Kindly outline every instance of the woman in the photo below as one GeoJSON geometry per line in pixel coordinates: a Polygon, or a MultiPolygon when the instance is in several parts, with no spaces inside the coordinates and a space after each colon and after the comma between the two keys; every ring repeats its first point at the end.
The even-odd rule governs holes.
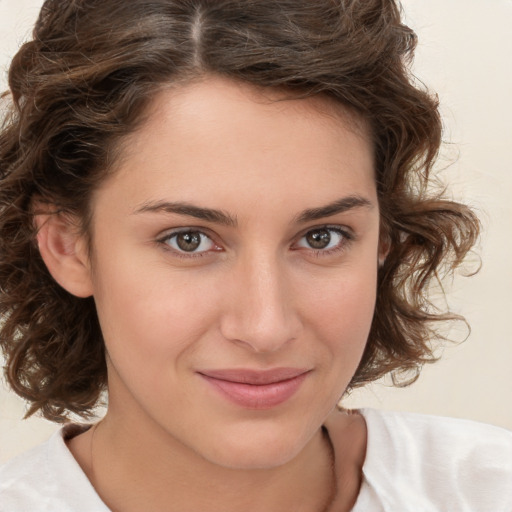
{"type": "Polygon", "coordinates": [[[50,420],[65,421],[71,413],[89,419],[104,390],[109,393],[106,417],[92,426],[69,424],[46,444],[0,469],[0,510],[231,511],[511,510],[512,435],[499,429],[467,422],[369,411],[342,411],[335,407],[345,392],[391,372],[395,378],[413,380],[422,364],[432,360],[437,325],[456,316],[435,311],[427,298],[430,281],[457,268],[476,240],[479,222],[468,208],[429,190],[429,173],[439,148],[441,128],[435,99],[412,84],[405,64],[412,55],[416,37],[402,23],[394,2],[322,1],[46,0],[31,40],[16,55],[9,74],[13,107],[0,138],[1,184],[1,339],[10,386],[50,420]]]}

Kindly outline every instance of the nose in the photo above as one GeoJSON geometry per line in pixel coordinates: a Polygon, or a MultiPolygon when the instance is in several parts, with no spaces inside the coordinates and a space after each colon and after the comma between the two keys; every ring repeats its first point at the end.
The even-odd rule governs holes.
{"type": "Polygon", "coordinates": [[[297,338],[301,329],[300,315],[295,305],[295,296],[291,278],[284,262],[280,262],[278,257],[254,255],[236,263],[236,269],[230,276],[229,290],[224,309],[221,322],[221,330],[224,338],[245,346],[258,353],[269,353],[278,351],[285,345],[297,338]]]}

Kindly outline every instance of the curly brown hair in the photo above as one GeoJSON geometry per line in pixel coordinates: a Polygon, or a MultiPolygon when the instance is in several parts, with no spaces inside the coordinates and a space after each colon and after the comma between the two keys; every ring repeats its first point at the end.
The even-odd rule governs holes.
{"type": "Polygon", "coordinates": [[[438,338],[437,322],[459,317],[434,308],[429,297],[430,282],[458,267],[477,239],[480,223],[470,209],[429,190],[429,175],[441,145],[441,125],[436,97],[417,84],[408,70],[416,43],[415,33],[401,22],[400,6],[392,0],[273,0],[46,0],[30,41],[25,43],[13,59],[9,74],[10,92],[2,94],[8,110],[0,135],[0,316],[0,343],[6,359],[6,376],[13,390],[31,403],[27,416],[39,410],[49,420],[64,421],[71,412],[87,418],[105,387],[107,376],[104,347],[93,298],[78,298],[65,291],[52,279],[37,250],[33,207],[34,197],[83,220],[82,230],[87,233],[90,198],[118,158],[119,143],[140,124],[145,109],[158,90],[173,83],[184,83],[206,74],[217,74],[266,88],[280,88],[299,96],[326,95],[357,112],[371,126],[376,164],[376,179],[382,220],[381,236],[389,241],[389,253],[379,272],[375,314],[365,352],[350,386],[360,386],[389,373],[418,372],[423,364],[435,359],[432,341],[438,338]]]}

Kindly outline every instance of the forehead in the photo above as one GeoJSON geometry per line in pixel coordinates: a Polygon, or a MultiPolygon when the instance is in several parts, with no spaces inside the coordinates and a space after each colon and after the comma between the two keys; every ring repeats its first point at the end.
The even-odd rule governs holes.
{"type": "Polygon", "coordinates": [[[137,130],[123,141],[120,151],[122,156],[114,173],[118,186],[132,182],[133,194],[155,195],[160,188],[162,195],[179,194],[181,200],[229,200],[243,191],[252,190],[253,195],[278,200],[309,193],[311,202],[324,203],[347,193],[355,193],[374,188],[373,151],[369,129],[361,118],[339,103],[328,97],[291,98],[285,91],[263,89],[219,77],[209,77],[191,84],[162,90],[156,96],[147,110],[144,121],[137,130]]]}

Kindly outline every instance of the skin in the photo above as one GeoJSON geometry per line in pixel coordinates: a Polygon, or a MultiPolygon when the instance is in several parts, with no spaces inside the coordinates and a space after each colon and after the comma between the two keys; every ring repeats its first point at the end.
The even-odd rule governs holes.
{"type": "MultiPolygon", "coordinates": [[[[379,214],[369,133],[360,120],[326,98],[274,101],[281,96],[216,77],[208,77],[195,84],[163,91],[156,97],[144,124],[126,140],[118,168],[93,195],[92,260],[84,240],[59,216],[40,216],[39,242],[41,253],[56,280],[77,296],[94,295],[107,350],[109,406],[105,419],[95,428],[70,440],[69,447],[102,498],[112,510],[307,511],[322,511],[333,487],[329,444],[321,428],[343,394],[362,356],[374,311],[378,260],[383,252],[379,244],[379,214]],[[261,370],[278,367],[304,368],[308,373],[295,394],[283,403],[267,409],[250,409],[230,402],[200,376],[202,371],[228,368],[261,370]],[[175,231],[202,232],[200,247],[193,253],[180,250],[175,231]],[[171,211],[176,203],[221,211],[228,220],[198,218],[189,210],[171,211]],[[311,214],[313,210],[341,201],[342,211],[311,214]],[[326,237],[329,247],[319,249],[311,246],[312,234],[326,237]]],[[[343,461],[336,460],[336,477],[343,478],[337,510],[348,510],[357,497],[365,446],[364,421],[347,415],[338,420],[335,454],[344,453],[343,461]]]]}

